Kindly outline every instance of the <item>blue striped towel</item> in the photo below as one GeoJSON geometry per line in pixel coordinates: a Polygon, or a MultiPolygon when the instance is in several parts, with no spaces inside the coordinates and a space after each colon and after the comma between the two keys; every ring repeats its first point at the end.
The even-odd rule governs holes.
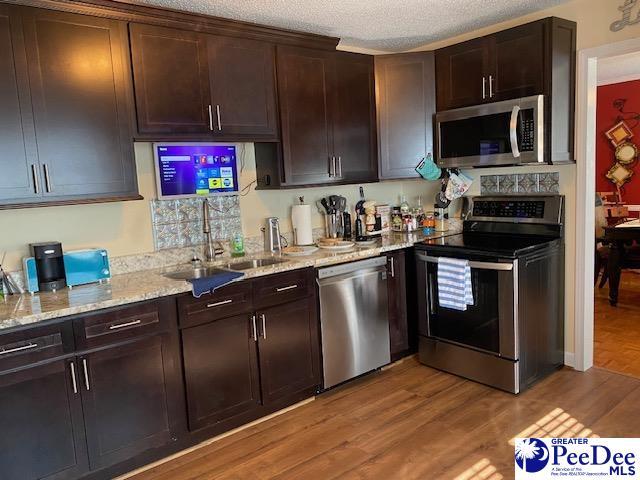
{"type": "Polygon", "coordinates": [[[440,306],[461,311],[466,311],[468,306],[474,304],[471,280],[471,269],[467,260],[439,257],[438,262],[438,296],[440,306]]]}

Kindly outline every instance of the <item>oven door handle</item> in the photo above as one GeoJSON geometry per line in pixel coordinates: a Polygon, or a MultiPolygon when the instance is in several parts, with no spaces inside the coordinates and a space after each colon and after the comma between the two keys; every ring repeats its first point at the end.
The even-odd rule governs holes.
{"type": "MultiPolygon", "coordinates": [[[[471,268],[478,269],[492,270],[503,271],[509,271],[513,270],[513,263],[487,262],[469,261],[469,265],[471,268]]],[[[417,256],[420,260],[431,263],[439,263],[439,257],[430,256],[419,254],[417,256]]]]}
{"type": "Polygon", "coordinates": [[[519,158],[520,156],[519,145],[518,147],[517,131],[518,117],[520,110],[520,106],[514,105],[511,114],[509,129],[510,131],[510,140],[512,152],[514,158],[519,158]]]}

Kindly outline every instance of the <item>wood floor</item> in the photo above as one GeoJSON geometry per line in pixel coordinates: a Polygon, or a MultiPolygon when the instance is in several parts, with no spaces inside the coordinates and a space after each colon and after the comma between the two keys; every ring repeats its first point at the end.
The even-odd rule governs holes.
{"type": "Polygon", "coordinates": [[[596,288],[595,297],[594,340],[594,364],[601,367],[640,378],[640,274],[623,271],[618,307],[610,306],[608,300],[608,285],[601,289],[596,288]]]}
{"type": "Polygon", "coordinates": [[[457,480],[514,478],[513,438],[519,436],[600,436],[613,437],[638,436],[640,429],[640,380],[595,368],[584,374],[568,369],[560,370],[520,396],[508,394],[419,365],[413,357],[399,365],[319,396],[315,401],[146,471],[131,478],[135,480],[286,479],[320,480],[339,479],[459,479],[457,480]]]}

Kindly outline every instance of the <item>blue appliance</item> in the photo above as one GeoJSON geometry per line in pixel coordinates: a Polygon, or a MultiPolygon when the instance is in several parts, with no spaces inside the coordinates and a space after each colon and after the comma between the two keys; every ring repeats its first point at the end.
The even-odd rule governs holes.
{"type": "MultiPolygon", "coordinates": [[[[63,257],[66,275],[66,280],[67,286],[71,288],[75,286],[105,281],[111,278],[111,274],[108,255],[107,251],[103,249],[88,249],[66,252],[63,257]]],[[[23,258],[23,266],[27,289],[31,294],[39,291],[36,263],[34,257],[23,258]]]]}

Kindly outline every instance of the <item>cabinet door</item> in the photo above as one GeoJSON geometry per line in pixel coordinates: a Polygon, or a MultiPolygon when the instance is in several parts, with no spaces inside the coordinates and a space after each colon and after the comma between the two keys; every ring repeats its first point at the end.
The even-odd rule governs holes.
{"type": "Polygon", "coordinates": [[[377,180],[377,159],[374,68],[372,56],[340,52],[336,52],[334,60],[335,64],[335,81],[332,93],[333,154],[337,160],[337,176],[339,180],[351,182],[377,180]]]}
{"type": "Polygon", "coordinates": [[[50,197],[71,196],[122,196],[137,193],[137,183],[130,126],[129,97],[129,76],[126,25],[121,22],[101,18],[36,9],[24,8],[23,13],[29,72],[37,138],[38,155],[44,177],[43,194],[50,197]]]}
{"type": "Polygon", "coordinates": [[[189,423],[190,431],[211,425],[248,413],[260,407],[260,394],[257,349],[251,316],[247,314],[225,318],[182,330],[182,340],[189,423]]]}
{"type": "Polygon", "coordinates": [[[76,479],[88,470],[88,465],[80,394],[74,392],[74,381],[77,392],[80,386],[77,365],[71,361],[59,360],[10,373],[0,374],[0,461],[3,480],[33,480],[40,479],[55,480],[76,479]]]}
{"type": "Polygon", "coordinates": [[[389,325],[391,358],[393,362],[406,354],[410,348],[407,306],[406,258],[403,250],[387,253],[387,262],[388,280],[387,284],[389,303],[388,309],[389,313],[389,325]]]}
{"type": "Polygon", "coordinates": [[[0,106],[0,142],[3,151],[0,160],[0,203],[39,196],[40,174],[35,145],[25,50],[20,14],[17,8],[6,5],[0,5],[0,106]]]}
{"type": "Polygon", "coordinates": [[[536,22],[500,32],[490,37],[491,45],[491,61],[493,65],[490,69],[493,73],[490,93],[492,93],[491,101],[506,100],[534,95],[543,93],[544,85],[544,23],[536,22]]]}
{"type": "Polygon", "coordinates": [[[276,138],[277,134],[275,76],[275,50],[273,45],[263,42],[236,38],[218,37],[210,36],[208,40],[209,72],[214,113],[214,132],[223,136],[234,135],[241,135],[276,138]]]}
{"type": "Polygon", "coordinates": [[[277,46],[277,72],[282,134],[285,185],[307,185],[337,181],[331,160],[333,145],[332,132],[328,97],[330,85],[332,81],[332,65],[330,52],[302,48],[277,46]]]}
{"type": "Polygon", "coordinates": [[[80,358],[79,363],[84,410],[91,469],[98,469],[126,460],[149,449],[167,444],[172,440],[170,417],[171,400],[168,387],[172,383],[165,367],[169,360],[168,347],[164,336],[158,335],[94,352],[80,358]]]}
{"type": "Polygon", "coordinates": [[[260,366],[263,401],[265,405],[294,393],[317,386],[320,382],[319,363],[319,349],[318,328],[315,301],[313,297],[303,299],[258,311],[260,366]]]}
{"type": "Polygon", "coordinates": [[[380,179],[408,178],[418,178],[415,168],[423,157],[433,153],[433,116],[435,111],[434,58],[433,51],[416,53],[380,56],[375,57],[377,98],[378,104],[379,165],[380,179]]]}
{"type": "Polygon", "coordinates": [[[489,87],[488,83],[489,57],[488,43],[486,38],[479,38],[438,50],[435,52],[436,72],[437,110],[441,111],[461,107],[479,104],[489,100],[489,87]]]}
{"type": "Polygon", "coordinates": [[[131,50],[138,129],[139,134],[167,134],[210,133],[213,129],[213,124],[206,49],[206,37],[197,33],[149,25],[131,24],[130,29],[131,50]]]}

